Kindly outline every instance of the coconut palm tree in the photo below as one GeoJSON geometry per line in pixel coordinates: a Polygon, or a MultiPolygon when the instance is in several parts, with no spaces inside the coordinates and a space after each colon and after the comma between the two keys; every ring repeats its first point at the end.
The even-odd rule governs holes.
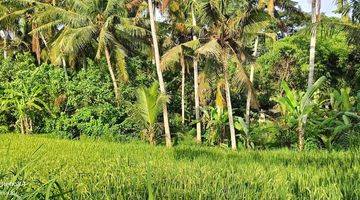
{"type": "MultiPolygon", "coordinates": [[[[200,116],[200,110],[199,91],[199,78],[198,61],[197,57],[194,57],[193,61],[194,79],[194,94],[195,110],[196,130],[196,141],[199,143],[201,143],[202,139],[201,127],[200,116]]],[[[195,15],[197,10],[198,5],[196,1],[197,0],[193,0],[191,4],[191,18],[193,30],[197,27],[197,20],[195,15]]],[[[195,41],[197,40],[197,36],[195,31],[193,31],[193,41],[195,41]]]]}
{"type": "Polygon", "coordinates": [[[125,64],[125,58],[127,55],[129,47],[133,38],[146,35],[146,30],[136,25],[135,20],[128,18],[128,14],[124,1],[112,0],[86,0],[72,1],[68,0],[63,3],[67,6],[57,6],[54,4],[49,4],[38,1],[33,1],[37,9],[44,11],[38,12],[34,14],[34,21],[38,26],[30,33],[35,34],[45,31],[55,31],[54,39],[50,48],[50,58],[53,63],[65,66],[64,58],[67,58],[68,62],[73,64],[80,58],[93,53],[98,60],[104,55],[107,63],[109,72],[111,77],[117,102],[120,102],[120,96],[117,79],[115,73],[112,60],[114,60],[121,80],[126,81],[128,80],[125,64]]]}
{"type": "Polygon", "coordinates": [[[21,50],[20,45],[27,47],[25,40],[24,42],[25,29],[26,25],[24,24],[25,18],[24,20],[23,14],[29,10],[23,8],[22,4],[17,2],[9,1],[10,2],[5,1],[0,3],[0,36],[2,39],[3,55],[5,59],[9,54],[9,52],[12,48],[12,46],[16,46],[16,49],[21,50]]]}
{"type": "MultiPolygon", "coordinates": [[[[237,65],[236,80],[240,83],[244,83],[248,90],[250,90],[252,95],[254,92],[251,83],[242,65],[242,61],[247,53],[247,40],[251,36],[256,35],[268,21],[265,14],[256,9],[247,10],[249,7],[247,1],[239,1],[216,0],[212,1],[206,2],[201,5],[202,13],[201,20],[207,25],[205,35],[207,39],[206,43],[199,48],[196,52],[200,55],[210,58],[214,58],[222,67],[228,115],[231,141],[231,146],[233,150],[237,149],[232,106],[230,86],[230,75],[228,69],[229,60],[231,60],[237,65]]],[[[255,106],[256,102],[255,97],[252,102],[255,106]]]]}
{"type": "MultiPolygon", "coordinates": [[[[167,70],[175,65],[176,62],[179,62],[181,67],[181,74],[182,78],[181,83],[181,107],[182,123],[184,126],[185,120],[185,81],[186,61],[185,63],[186,58],[185,57],[187,53],[186,52],[186,48],[195,50],[199,46],[199,42],[198,40],[194,40],[192,41],[186,42],[176,46],[170,49],[166,52],[164,54],[162,57],[161,62],[161,66],[162,70],[167,70]]],[[[187,55],[190,56],[194,56],[192,55],[187,55]]]]}
{"type": "Polygon", "coordinates": [[[6,31],[10,34],[15,36],[10,39],[14,40],[14,38],[23,40],[24,44],[28,42],[30,47],[30,51],[32,51],[35,55],[39,65],[41,61],[41,47],[40,34],[36,33],[31,35],[29,40],[27,27],[31,27],[30,30],[34,29],[38,26],[33,20],[34,13],[39,11],[35,9],[35,8],[31,3],[31,1],[20,0],[18,1],[4,1],[2,5],[0,5],[0,24],[4,25],[6,31]]]}
{"type": "MultiPolygon", "coordinates": [[[[277,22],[277,24],[283,24],[285,23],[283,18],[281,14],[279,14],[279,10],[282,10],[282,12],[295,13],[296,15],[300,15],[302,14],[300,10],[296,7],[297,3],[291,0],[270,0],[266,2],[264,1],[266,0],[259,0],[257,3],[257,8],[260,9],[264,9],[266,5],[267,7],[267,12],[271,18],[272,20],[277,22]],[[279,9],[275,9],[277,6],[279,9]]],[[[255,39],[252,57],[255,60],[258,53],[259,36],[263,35],[269,38],[274,41],[275,39],[276,41],[276,33],[275,35],[276,30],[262,30],[262,33],[258,36],[257,35],[255,39]]],[[[245,121],[248,127],[250,124],[250,116],[251,96],[250,91],[248,91],[248,95],[246,104],[246,108],[245,121]]],[[[253,82],[254,76],[254,71],[255,63],[251,64],[250,77],[250,81],[253,82]]],[[[264,27],[264,29],[266,28],[268,27],[264,27]]]]}
{"type": "MultiPolygon", "coordinates": [[[[196,13],[197,14],[199,10],[199,3],[195,0],[185,0],[182,5],[183,7],[183,16],[186,16],[184,20],[186,24],[183,26],[191,28],[191,36],[193,41],[193,45],[198,43],[197,35],[196,31],[197,27],[196,13]]],[[[194,81],[194,94],[195,110],[196,132],[196,142],[201,143],[202,134],[201,133],[200,109],[199,91],[199,87],[198,78],[199,80],[198,60],[195,55],[191,55],[193,58],[194,81]]],[[[184,121],[184,95],[182,95],[182,121],[184,121]]],[[[164,1],[163,7],[167,5],[170,1],[164,1]]],[[[182,82],[182,94],[184,94],[184,85],[182,82]]],[[[168,57],[175,54],[170,53],[166,55],[168,57]]],[[[186,79],[185,78],[185,73],[183,73],[182,80],[186,79]]],[[[185,71],[185,65],[182,66],[182,71],[185,71]]],[[[167,59],[173,60],[174,59],[168,58],[164,58],[167,59]]],[[[181,41],[185,43],[189,41],[181,41]]],[[[184,46],[189,47],[188,44],[184,46]]],[[[190,47],[193,48],[194,46],[190,47]]],[[[190,44],[192,43],[187,43],[190,44]]]]}
{"type": "MultiPolygon", "coordinates": [[[[165,84],[163,78],[160,61],[160,55],[158,43],[157,34],[155,23],[154,12],[155,12],[152,0],[148,0],[148,9],[150,20],[151,30],[152,40],[152,44],[154,51],[155,62],[156,66],[159,83],[161,93],[166,96],[166,91],[165,84]]],[[[166,145],[167,147],[171,147],[172,146],[170,130],[169,124],[168,113],[167,105],[165,102],[163,105],[163,118],[164,122],[165,138],[166,145]]]]}
{"type": "MultiPolygon", "coordinates": [[[[248,92],[246,104],[245,123],[246,121],[247,128],[249,128],[250,124],[250,117],[251,101],[252,95],[250,89],[248,92]]],[[[258,49],[259,37],[257,36],[255,40],[253,55],[253,57],[256,57],[258,53],[258,49]]],[[[250,80],[253,84],[254,78],[255,66],[254,62],[252,65],[251,63],[250,76],[250,80]]]]}

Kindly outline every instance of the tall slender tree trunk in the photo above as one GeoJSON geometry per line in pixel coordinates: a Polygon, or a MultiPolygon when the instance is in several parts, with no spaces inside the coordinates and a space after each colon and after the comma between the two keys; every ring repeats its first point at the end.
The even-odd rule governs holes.
{"type": "Polygon", "coordinates": [[[309,67],[308,84],[308,88],[309,88],[313,85],[314,81],[314,77],[315,59],[316,39],[317,35],[317,28],[318,16],[320,13],[320,0],[312,0],[312,22],[311,33],[310,50],[309,67]]]}
{"type": "MultiPolygon", "coordinates": [[[[38,64],[40,65],[41,61],[41,55],[40,42],[39,35],[38,33],[34,33],[32,37],[32,51],[35,53],[38,64]]],[[[32,23],[32,30],[33,30],[37,27],[36,24],[32,23]]]]}
{"type": "Polygon", "coordinates": [[[3,55],[6,60],[7,56],[7,37],[5,32],[4,42],[3,47],[4,45],[3,54],[3,55]]]}
{"type": "MultiPolygon", "coordinates": [[[[151,30],[153,45],[155,58],[155,62],[157,70],[157,73],[159,81],[160,90],[162,94],[166,95],[165,83],[164,82],[162,72],[160,66],[160,56],[157,38],[154,15],[154,10],[152,0],[148,0],[148,4],[150,19],[151,30]]],[[[164,122],[165,138],[166,145],[167,147],[171,147],[172,145],[171,141],[171,137],[169,125],[168,113],[167,104],[165,103],[163,107],[163,118],[164,122]]]]}
{"type": "MultiPolygon", "coordinates": [[[[250,114],[251,102],[251,98],[253,94],[252,94],[251,90],[248,90],[246,106],[246,111],[245,120],[248,127],[250,126],[250,114]]],[[[257,36],[255,40],[253,56],[255,57],[257,56],[258,46],[258,42],[259,38],[257,36]]],[[[253,83],[254,77],[254,71],[255,66],[253,63],[251,66],[250,75],[250,79],[251,83],[253,83]]]]}
{"type": "MultiPolygon", "coordinates": [[[[311,31],[310,50],[309,67],[308,84],[308,88],[309,88],[313,85],[314,81],[315,60],[316,45],[317,29],[317,24],[319,20],[320,15],[321,5],[320,0],[312,0],[312,24],[311,31]]],[[[304,119],[300,119],[300,121],[298,125],[298,147],[300,151],[302,151],[304,147],[304,141],[305,129],[307,120],[307,116],[304,116],[304,119]]]]}
{"type": "Polygon", "coordinates": [[[231,100],[230,87],[228,79],[228,56],[226,52],[224,52],[223,55],[223,62],[225,85],[225,89],[227,106],[229,122],[230,133],[231,141],[231,148],[234,150],[238,149],[237,148],[236,142],[236,138],[234,124],[233,113],[231,100]]]}
{"type": "Polygon", "coordinates": [[[267,8],[268,8],[268,12],[271,17],[274,17],[275,4],[275,0],[269,0],[267,8]]]}
{"type": "Polygon", "coordinates": [[[181,73],[182,73],[181,90],[181,109],[182,121],[182,125],[186,124],[185,123],[185,71],[186,69],[184,55],[182,51],[180,53],[180,62],[182,69],[181,73]]]}
{"type": "Polygon", "coordinates": [[[298,147],[299,151],[303,151],[304,147],[304,142],[305,138],[304,140],[305,131],[304,126],[306,122],[306,118],[302,119],[300,119],[298,123],[298,147]]]}
{"type": "Polygon", "coordinates": [[[63,56],[61,59],[62,60],[62,64],[65,77],[65,80],[68,81],[68,77],[67,70],[66,62],[63,56]]]}
{"type": "MultiPolygon", "coordinates": [[[[196,127],[196,141],[199,143],[203,142],[202,141],[201,127],[200,116],[200,109],[199,96],[199,92],[198,85],[199,87],[198,78],[198,59],[195,55],[193,62],[194,74],[194,87],[195,109],[196,127]]],[[[192,16],[192,23],[193,27],[196,27],[197,26],[194,9],[192,4],[191,12],[192,16]]],[[[193,40],[197,40],[197,37],[195,33],[193,33],[193,40]]]]}
{"type": "Polygon", "coordinates": [[[108,67],[109,72],[113,83],[114,91],[116,99],[116,102],[119,103],[120,101],[120,97],[119,90],[116,79],[115,74],[112,67],[111,62],[110,54],[108,49],[109,48],[105,47],[105,54],[108,67]]]}

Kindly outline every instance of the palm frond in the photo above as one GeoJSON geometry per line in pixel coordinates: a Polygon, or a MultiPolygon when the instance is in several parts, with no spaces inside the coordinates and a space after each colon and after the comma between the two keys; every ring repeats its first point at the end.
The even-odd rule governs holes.
{"type": "Polygon", "coordinates": [[[166,70],[167,70],[175,65],[175,63],[179,62],[181,53],[184,53],[184,48],[188,48],[194,50],[194,52],[199,45],[200,45],[199,40],[193,40],[186,42],[176,46],[167,51],[162,57],[161,60],[161,67],[163,71],[166,70]]]}
{"type": "Polygon", "coordinates": [[[126,18],[122,18],[121,21],[121,23],[116,25],[115,28],[121,32],[123,34],[128,34],[135,37],[143,37],[147,35],[148,34],[148,30],[145,29],[145,28],[135,25],[135,23],[133,20],[133,19],[126,18]]]}
{"type": "Polygon", "coordinates": [[[121,49],[115,49],[115,57],[118,68],[119,76],[123,82],[124,80],[126,83],[129,79],[129,78],[126,67],[126,63],[125,59],[126,55],[121,49]]]}
{"type": "Polygon", "coordinates": [[[216,58],[217,60],[221,60],[221,58],[222,48],[216,39],[213,39],[211,40],[196,50],[196,54],[198,54],[204,56],[208,58],[216,58]]]}
{"type": "Polygon", "coordinates": [[[251,106],[257,109],[259,106],[256,96],[255,90],[252,83],[249,78],[246,72],[246,71],[242,65],[239,58],[238,59],[239,55],[237,55],[235,51],[232,49],[230,45],[229,46],[233,54],[232,58],[236,65],[237,66],[235,74],[235,83],[240,87],[243,85],[245,85],[246,89],[251,92],[251,106]]]}

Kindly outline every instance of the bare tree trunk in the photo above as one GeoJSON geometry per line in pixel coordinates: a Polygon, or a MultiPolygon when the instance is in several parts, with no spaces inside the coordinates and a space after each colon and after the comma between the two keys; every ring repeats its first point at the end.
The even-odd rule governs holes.
{"type": "Polygon", "coordinates": [[[61,58],[62,62],[63,70],[64,70],[65,80],[68,81],[68,76],[67,71],[66,62],[64,58],[64,57],[61,58]]]}
{"type": "Polygon", "coordinates": [[[314,81],[314,76],[315,58],[315,52],[316,44],[317,30],[318,14],[320,14],[320,0],[312,0],[312,22],[311,33],[310,50],[309,67],[308,84],[308,88],[309,88],[313,85],[314,81]]]}
{"type": "MultiPolygon", "coordinates": [[[[309,64],[308,86],[309,89],[312,85],[313,85],[314,81],[315,59],[316,46],[317,28],[317,23],[319,22],[321,6],[321,0],[312,0],[312,23],[311,34],[309,64]]],[[[299,150],[302,151],[304,147],[304,142],[305,128],[307,121],[307,116],[305,116],[303,120],[300,121],[298,129],[299,129],[299,150]]]]}
{"type": "Polygon", "coordinates": [[[151,145],[155,145],[156,144],[155,137],[155,129],[151,126],[149,129],[150,134],[149,135],[149,142],[151,145]]]}
{"type": "Polygon", "coordinates": [[[5,32],[4,43],[4,47],[3,54],[5,60],[7,57],[7,37],[6,39],[7,36],[5,32]]]}
{"type": "Polygon", "coordinates": [[[182,51],[181,50],[180,57],[180,62],[182,69],[182,74],[181,91],[181,106],[182,122],[183,127],[185,123],[185,72],[186,68],[185,64],[184,55],[182,51]]]}
{"type": "Polygon", "coordinates": [[[274,17],[275,4],[275,0],[269,0],[268,5],[268,12],[271,17],[274,17]]]}
{"type": "MultiPolygon", "coordinates": [[[[250,112],[251,102],[251,98],[253,94],[252,94],[251,90],[248,90],[246,106],[246,111],[245,120],[248,127],[250,126],[250,112]]],[[[257,36],[255,40],[253,56],[255,57],[257,56],[258,46],[258,42],[259,38],[257,36]]],[[[254,76],[254,64],[251,65],[250,77],[250,81],[253,82],[254,76]]]]}
{"type": "Polygon", "coordinates": [[[30,118],[27,116],[25,116],[24,119],[24,130],[25,134],[31,134],[32,132],[32,122],[31,118],[30,118]]]}
{"type": "Polygon", "coordinates": [[[25,131],[24,122],[23,118],[20,118],[19,122],[20,120],[20,126],[21,134],[25,134],[25,131]]]}
{"type": "MultiPolygon", "coordinates": [[[[200,109],[199,96],[199,92],[198,85],[199,87],[198,78],[198,61],[197,57],[194,57],[193,63],[194,73],[194,87],[195,109],[196,127],[196,141],[201,144],[202,140],[201,128],[200,115],[200,109]]],[[[192,24],[194,27],[197,26],[196,21],[193,5],[191,9],[192,19],[192,24]]],[[[197,37],[195,33],[193,35],[193,40],[197,40],[197,37]]]]}
{"type": "Polygon", "coordinates": [[[118,87],[115,75],[113,69],[111,65],[111,60],[109,51],[107,47],[105,47],[105,54],[108,67],[109,72],[113,83],[114,91],[116,99],[116,102],[119,103],[120,101],[120,96],[118,87]]]}
{"type": "Polygon", "coordinates": [[[228,80],[228,69],[227,65],[228,61],[227,58],[228,56],[226,52],[224,52],[223,55],[223,64],[224,70],[225,88],[226,98],[228,114],[229,122],[230,133],[231,139],[231,146],[233,150],[237,150],[236,139],[234,124],[233,113],[231,101],[230,86],[228,80]]]}
{"type": "MultiPolygon", "coordinates": [[[[40,42],[39,35],[38,33],[34,33],[32,37],[32,51],[35,53],[38,64],[40,65],[41,61],[41,55],[40,42]]],[[[32,30],[34,30],[37,26],[33,23],[32,24],[32,30]]]]}
{"type": "Polygon", "coordinates": [[[28,134],[29,132],[28,118],[26,116],[24,119],[24,125],[25,129],[24,127],[25,131],[25,134],[28,134]]]}
{"type": "Polygon", "coordinates": [[[305,124],[303,123],[307,123],[304,121],[306,120],[304,117],[304,120],[302,119],[299,120],[298,125],[298,147],[299,151],[303,151],[304,147],[304,137],[305,133],[304,126],[305,124]]]}
{"type": "Polygon", "coordinates": [[[32,118],[28,118],[29,122],[29,128],[31,134],[33,131],[33,123],[31,119],[32,118]]]}
{"type": "MultiPolygon", "coordinates": [[[[166,95],[165,83],[164,82],[162,72],[160,66],[160,56],[157,38],[154,16],[154,10],[152,2],[152,0],[148,0],[148,4],[150,19],[151,30],[153,45],[155,57],[155,62],[157,70],[157,73],[159,81],[160,90],[162,94],[166,95]]],[[[167,148],[172,146],[171,140],[171,136],[170,132],[168,115],[167,104],[165,103],[163,107],[163,115],[165,134],[165,140],[167,148]]]]}

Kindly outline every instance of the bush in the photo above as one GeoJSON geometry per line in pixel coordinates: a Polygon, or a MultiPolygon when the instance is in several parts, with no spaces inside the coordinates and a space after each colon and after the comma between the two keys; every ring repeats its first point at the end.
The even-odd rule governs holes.
{"type": "Polygon", "coordinates": [[[43,125],[42,123],[43,119],[50,116],[51,112],[49,102],[53,102],[53,101],[61,86],[61,70],[47,64],[43,64],[37,67],[34,63],[33,57],[27,53],[22,54],[17,54],[15,59],[5,59],[0,62],[0,85],[1,103],[2,108],[0,120],[3,125],[8,126],[9,131],[20,131],[24,133],[37,132],[41,131],[43,125]]]}
{"type": "Polygon", "coordinates": [[[128,107],[129,103],[123,99],[120,106],[116,106],[115,98],[110,77],[107,71],[106,65],[102,62],[98,63],[88,60],[87,66],[74,74],[71,78],[65,85],[65,92],[61,101],[57,102],[58,110],[58,115],[54,118],[48,118],[47,123],[46,132],[52,132],[66,138],[77,138],[83,135],[95,138],[105,137],[110,138],[117,137],[117,135],[132,135],[136,125],[128,120],[127,119],[130,112],[128,107]]]}

